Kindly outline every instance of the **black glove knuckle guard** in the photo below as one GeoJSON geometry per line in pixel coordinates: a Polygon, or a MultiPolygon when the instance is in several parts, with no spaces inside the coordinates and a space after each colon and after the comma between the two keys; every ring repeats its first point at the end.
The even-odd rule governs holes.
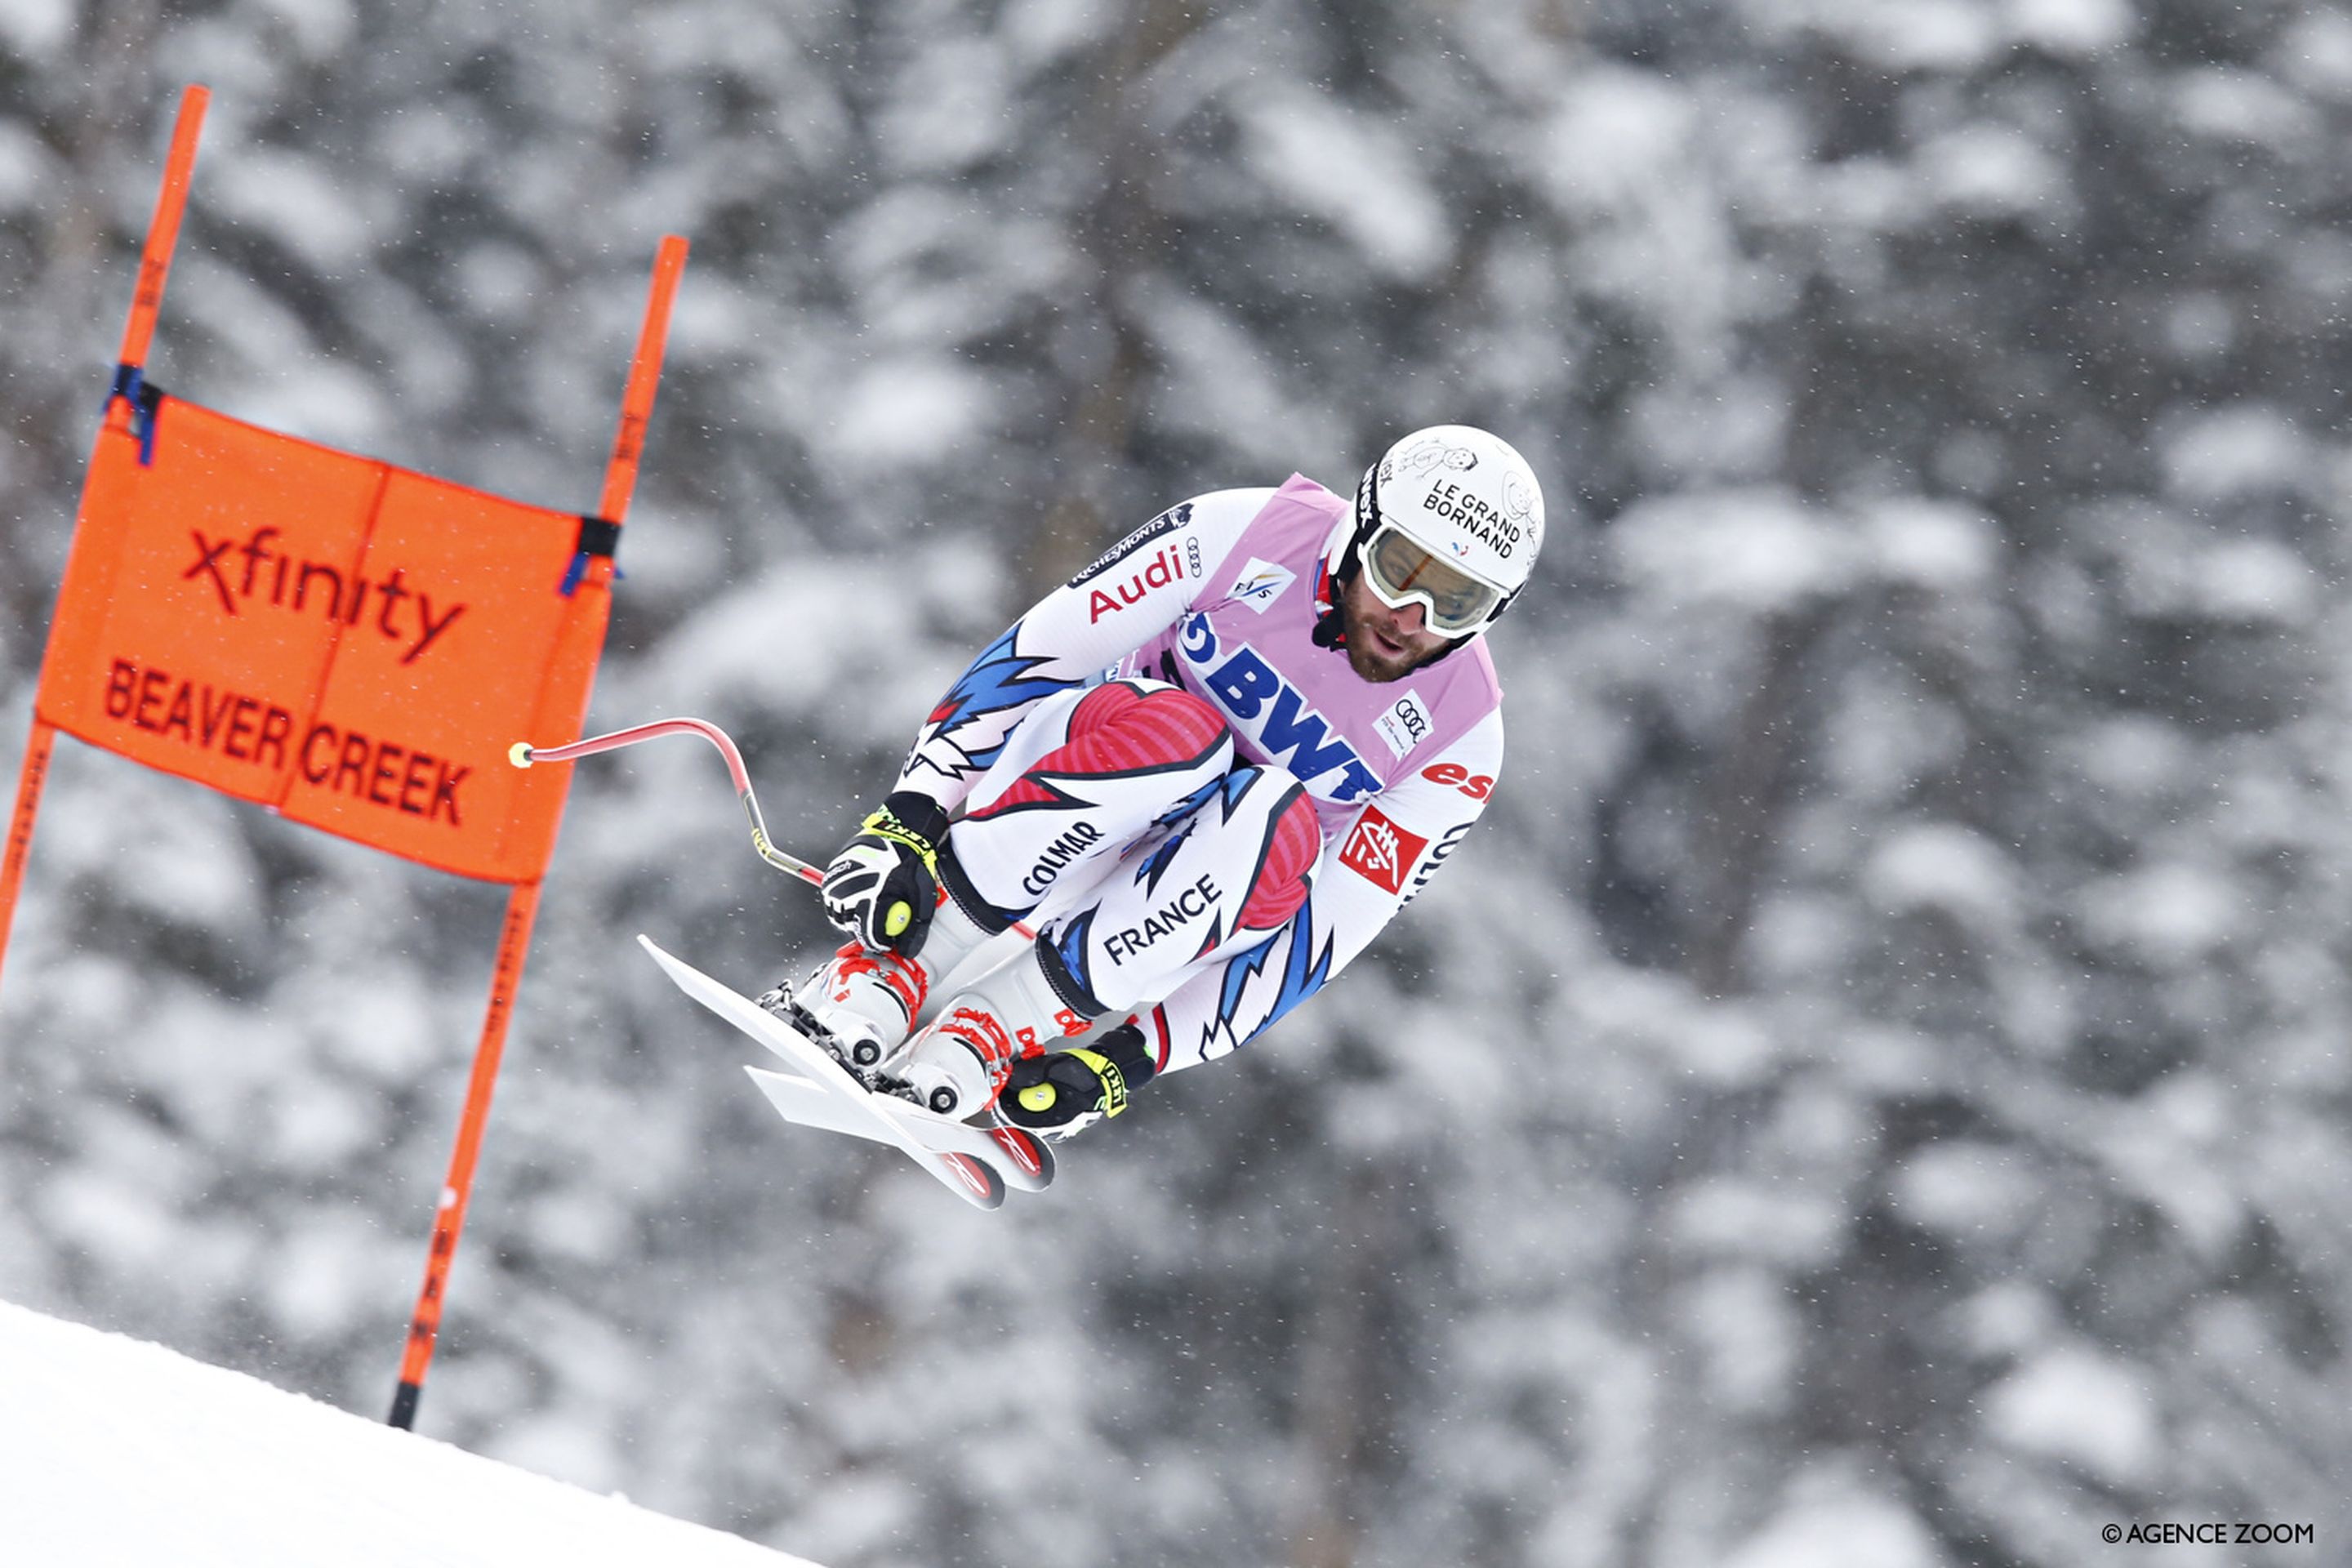
{"type": "Polygon", "coordinates": [[[1084,1046],[1069,1050],[1023,1058],[1015,1062],[998,1104],[1003,1114],[1016,1124],[1049,1131],[1124,1112],[1133,1090],[1155,1076],[1156,1060],[1144,1046],[1140,1031],[1131,1023],[1118,1026],[1084,1046]],[[1048,1098],[1033,1093],[1040,1087],[1052,1091],[1048,1098]]]}
{"type": "Polygon", "coordinates": [[[898,791],[888,796],[828,868],[822,889],[830,919],[869,949],[890,949],[911,958],[924,944],[938,898],[936,858],[948,828],[948,813],[935,802],[913,791],[898,791]],[[903,925],[895,933],[889,928],[894,912],[904,906],[903,925]]]}

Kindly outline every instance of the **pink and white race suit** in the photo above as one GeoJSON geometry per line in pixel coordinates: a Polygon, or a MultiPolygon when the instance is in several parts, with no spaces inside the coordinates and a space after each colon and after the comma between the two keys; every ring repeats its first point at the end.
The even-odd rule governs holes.
{"type": "Polygon", "coordinates": [[[1022,921],[1037,932],[1038,962],[1056,992],[1082,1016],[1136,1016],[1163,1072],[1229,1053],[1328,984],[1431,879],[1490,798],[1504,749],[1499,689],[1483,635],[1393,683],[1370,683],[1313,634],[1335,595],[1326,555],[1350,524],[1346,500],[1297,475],[1280,488],[1213,491],[1165,511],[1039,603],[977,658],[929,715],[895,788],[916,790],[962,814],[950,829],[942,876],[958,904],[992,930],[1022,921]]]}

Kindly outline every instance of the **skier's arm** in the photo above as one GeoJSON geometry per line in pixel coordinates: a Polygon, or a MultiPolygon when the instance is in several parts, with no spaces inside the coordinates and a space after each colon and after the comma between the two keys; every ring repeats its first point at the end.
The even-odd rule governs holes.
{"type": "Polygon", "coordinates": [[[1231,1052],[1313,994],[1364,950],[1382,928],[1425,888],[1483,811],[1498,775],[1504,746],[1500,711],[1492,713],[1412,775],[1379,795],[1322,850],[1312,880],[1312,891],[1290,926],[1263,945],[1186,983],[1140,1019],[1147,1045],[1161,1058],[1160,1071],[1172,1070],[1231,1052]]]}
{"type": "Polygon", "coordinates": [[[949,809],[960,804],[1034,703],[1057,691],[1090,683],[1202,601],[1234,542],[1265,503],[1265,489],[1215,491],[1173,507],[1124,539],[1066,584],[1054,589],[986,648],[949,689],[927,719],[892,791],[918,792],[949,809]]]}

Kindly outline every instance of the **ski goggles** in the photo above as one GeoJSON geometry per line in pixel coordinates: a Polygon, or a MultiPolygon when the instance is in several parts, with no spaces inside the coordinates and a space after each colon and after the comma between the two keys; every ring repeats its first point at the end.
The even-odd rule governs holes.
{"type": "Polygon", "coordinates": [[[1428,628],[1447,637],[1458,637],[1480,630],[1495,616],[1504,596],[1499,590],[1435,555],[1391,524],[1381,525],[1361,552],[1364,578],[1377,598],[1394,610],[1412,603],[1422,604],[1428,628]]]}

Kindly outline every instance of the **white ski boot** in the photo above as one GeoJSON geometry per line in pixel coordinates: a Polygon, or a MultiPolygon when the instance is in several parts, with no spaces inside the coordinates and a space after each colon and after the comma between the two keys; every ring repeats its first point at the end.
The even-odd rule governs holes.
{"type": "Polygon", "coordinates": [[[929,981],[922,964],[891,952],[868,951],[855,941],[845,944],[796,987],[786,982],[757,999],[759,1005],[792,1021],[794,1009],[817,1028],[836,1057],[854,1070],[871,1071],[906,1037],[927,995],[929,981]]]}
{"type": "MultiPolygon", "coordinates": [[[[940,1019],[908,1043],[901,1055],[882,1070],[886,1087],[903,1083],[908,1098],[940,1114],[963,1119],[992,1104],[1024,1047],[983,997],[969,993],[952,1001],[940,1019]]],[[[1034,1049],[1034,1031],[1023,1030],[1030,1049],[1034,1049]]]]}
{"type": "Polygon", "coordinates": [[[1033,950],[1021,954],[948,1002],[935,1019],[883,1064],[879,1079],[886,1090],[902,1087],[908,1097],[939,1113],[962,1119],[992,1107],[1017,1060],[1049,1050],[1053,1041],[1087,1030],[1090,1021],[1066,1007],[1044,976],[1033,950]]]}

